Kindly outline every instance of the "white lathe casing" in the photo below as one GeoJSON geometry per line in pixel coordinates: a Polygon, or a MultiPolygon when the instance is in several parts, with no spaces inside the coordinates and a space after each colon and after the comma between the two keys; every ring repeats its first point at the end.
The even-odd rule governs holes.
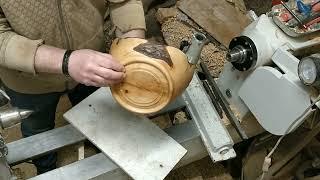
{"type": "MultiPolygon", "coordinates": [[[[257,52],[257,57],[256,61],[248,71],[239,71],[234,68],[232,64],[228,62],[219,78],[218,83],[220,89],[228,100],[231,105],[234,106],[241,119],[248,113],[252,113],[264,129],[275,135],[283,135],[289,127],[310,105],[313,97],[310,94],[311,89],[305,86],[301,83],[297,73],[299,59],[292,55],[292,52],[320,44],[320,38],[309,39],[303,38],[293,38],[286,35],[273,21],[273,20],[265,15],[262,15],[245,29],[241,35],[249,37],[255,44],[257,52]],[[225,94],[231,94],[229,97],[225,94]]],[[[304,118],[301,118],[291,129],[291,131],[297,127],[303,122],[304,118]]]]}

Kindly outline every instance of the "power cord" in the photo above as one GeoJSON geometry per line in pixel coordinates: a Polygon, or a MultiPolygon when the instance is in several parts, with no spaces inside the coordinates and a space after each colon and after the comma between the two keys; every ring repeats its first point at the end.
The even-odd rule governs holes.
{"type": "Polygon", "coordinates": [[[263,172],[261,176],[260,180],[263,180],[265,175],[268,171],[271,165],[271,157],[275,151],[278,147],[283,138],[289,133],[291,129],[297,122],[299,120],[305,116],[312,108],[316,103],[320,101],[320,94],[311,105],[298,117],[292,122],[285,132],[278,140],[275,145],[265,158],[264,161],[262,168],[262,172],[263,172]]]}

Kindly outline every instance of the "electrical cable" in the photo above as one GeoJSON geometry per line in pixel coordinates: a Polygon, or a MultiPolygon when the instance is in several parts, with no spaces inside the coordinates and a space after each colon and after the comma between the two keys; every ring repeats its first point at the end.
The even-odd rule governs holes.
{"type": "Polygon", "coordinates": [[[262,174],[260,180],[263,180],[265,175],[268,171],[271,165],[271,157],[272,155],[278,147],[283,138],[289,133],[293,126],[311,110],[314,105],[320,101],[320,95],[319,95],[312,104],[308,107],[306,109],[303,113],[292,122],[285,132],[278,140],[275,145],[265,158],[262,168],[263,173],[262,174]]]}

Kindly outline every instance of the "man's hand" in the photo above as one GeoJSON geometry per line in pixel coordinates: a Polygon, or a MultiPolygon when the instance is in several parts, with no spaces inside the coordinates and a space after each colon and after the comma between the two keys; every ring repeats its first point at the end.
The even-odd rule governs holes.
{"type": "MultiPolygon", "coordinates": [[[[102,87],[107,86],[118,83],[122,81],[124,77],[124,67],[115,60],[113,59],[111,55],[91,50],[83,49],[85,50],[77,50],[73,52],[69,58],[68,70],[71,77],[76,81],[83,84],[93,86],[102,87]]],[[[35,66],[36,72],[40,73],[42,72],[47,73],[51,73],[62,74],[62,61],[65,51],[65,50],[46,45],[41,45],[37,50],[35,58],[35,66]]]]}
{"type": "Polygon", "coordinates": [[[100,87],[107,86],[119,83],[122,81],[125,75],[124,72],[124,67],[115,60],[113,58],[111,55],[91,50],[86,49],[74,51],[71,55],[69,59],[69,63],[68,68],[70,76],[76,81],[80,83],[84,84],[88,86],[95,86],[100,87]]]}

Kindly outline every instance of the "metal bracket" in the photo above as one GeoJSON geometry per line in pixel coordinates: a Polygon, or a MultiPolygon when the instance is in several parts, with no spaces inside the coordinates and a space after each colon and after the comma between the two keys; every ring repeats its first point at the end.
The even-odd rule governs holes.
{"type": "Polygon", "coordinates": [[[188,110],[200,133],[204,144],[206,147],[211,158],[214,162],[226,160],[237,156],[233,148],[233,141],[230,135],[221,120],[216,110],[210,100],[199,78],[195,72],[195,74],[191,82],[182,97],[183,97],[186,102],[188,110]]]}

